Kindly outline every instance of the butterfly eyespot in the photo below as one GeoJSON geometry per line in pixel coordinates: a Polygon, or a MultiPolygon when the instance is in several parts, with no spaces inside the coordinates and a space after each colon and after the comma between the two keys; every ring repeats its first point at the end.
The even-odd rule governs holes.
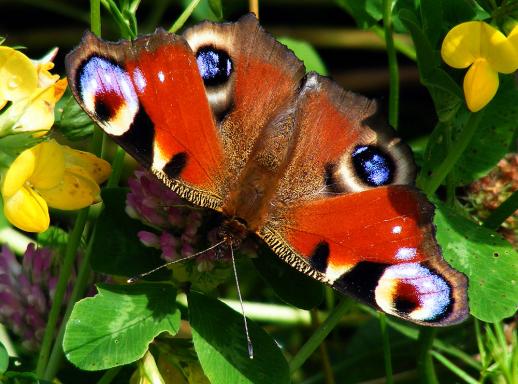
{"type": "Polygon", "coordinates": [[[122,67],[112,60],[101,56],[89,56],[83,63],[77,72],[76,83],[77,90],[86,110],[94,117],[107,133],[117,136],[121,136],[129,130],[139,109],[139,105],[138,98],[129,75],[122,67]]]}
{"type": "Polygon", "coordinates": [[[428,322],[436,322],[448,316],[451,311],[452,302],[450,285],[445,279],[428,268],[417,263],[403,263],[387,267],[380,278],[375,290],[375,299],[380,308],[388,313],[398,315],[402,315],[415,321],[428,322]]]}
{"type": "Polygon", "coordinates": [[[221,85],[227,82],[231,75],[233,70],[233,64],[228,53],[223,50],[217,49],[211,46],[206,46],[198,49],[196,57],[198,68],[205,85],[209,87],[221,85]]]}
{"type": "Polygon", "coordinates": [[[355,148],[352,153],[352,163],[356,173],[364,183],[373,187],[391,184],[393,182],[395,170],[395,164],[391,157],[386,153],[375,146],[371,145],[362,145],[355,148]]]}

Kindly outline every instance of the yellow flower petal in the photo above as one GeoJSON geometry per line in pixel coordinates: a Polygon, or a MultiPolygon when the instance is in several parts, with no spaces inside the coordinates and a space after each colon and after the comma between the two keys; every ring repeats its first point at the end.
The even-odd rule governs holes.
{"type": "Polygon", "coordinates": [[[63,147],[54,140],[49,140],[51,141],[41,143],[32,149],[36,155],[36,165],[33,173],[29,180],[30,182],[37,190],[42,189],[49,189],[54,187],[61,182],[65,171],[65,161],[63,147]]]}
{"type": "Polygon", "coordinates": [[[466,101],[468,107],[472,112],[476,112],[483,108],[493,98],[497,91],[499,83],[498,73],[492,69],[486,59],[477,59],[465,75],[463,87],[466,101]]]}
{"type": "Polygon", "coordinates": [[[96,182],[83,170],[79,167],[67,168],[62,181],[59,185],[53,188],[45,190],[39,189],[38,191],[47,202],[50,207],[65,210],[74,210],[83,208],[99,201],[100,188],[96,182]]]}
{"type": "Polygon", "coordinates": [[[97,157],[91,153],[77,150],[75,150],[67,146],[63,146],[65,158],[65,161],[67,169],[72,166],[76,166],[80,167],[94,180],[99,184],[100,184],[107,180],[111,172],[111,167],[109,163],[102,159],[97,157]]]}
{"type": "Polygon", "coordinates": [[[47,204],[36,192],[29,188],[24,187],[20,189],[12,196],[4,200],[4,214],[8,221],[15,226],[27,232],[43,232],[48,228],[50,221],[47,204]]]}
{"type": "Polygon", "coordinates": [[[33,93],[37,86],[38,82],[37,72],[35,67],[28,57],[20,52],[8,47],[0,46],[0,100],[6,100],[15,101],[20,100],[29,96],[33,93]]]}
{"type": "Polygon", "coordinates": [[[51,128],[54,123],[54,108],[55,104],[54,93],[55,95],[54,86],[50,86],[45,89],[37,88],[30,99],[24,105],[20,105],[18,111],[20,115],[16,124],[15,129],[18,131],[42,131],[42,135],[51,128]]]}
{"type": "Polygon", "coordinates": [[[517,69],[518,61],[518,53],[506,36],[501,32],[487,23],[480,21],[471,21],[457,25],[449,31],[444,40],[441,49],[441,55],[444,61],[449,65],[455,68],[465,68],[472,64],[477,58],[485,58],[494,70],[503,73],[510,73],[517,69]]]}
{"type": "Polygon", "coordinates": [[[36,156],[32,149],[32,148],[24,151],[16,158],[7,171],[4,178],[2,186],[2,195],[4,199],[10,197],[23,187],[26,182],[32,175],[36,166],[36,156]]]}

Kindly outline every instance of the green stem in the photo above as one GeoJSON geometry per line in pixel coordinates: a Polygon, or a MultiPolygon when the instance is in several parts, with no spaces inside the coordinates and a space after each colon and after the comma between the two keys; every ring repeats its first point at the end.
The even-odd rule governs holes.
{"type": "Polygon", "coordinates": [[[303,364],[319,346],[322,342],[338,323],[343,315],[350,309],[350,302],[343,298],[340,303],[336,306],[325,321],[321,325],[293,358],[290,362],[289,366],[292,373],[301,367],[303,364]]]}
{"type": "Polygon", "coordinates": [[[442,163],[438,166],[429,179],[424,181],[422,188],[427,195],[432,195],[437,189],[451,170],[455,165],[467,147],[475,132],[481,119],[483,111],[475,113],[471,113],[469,118],[464,128],[460,134],[452,144],[451,149],[442,163]]]}
{"type": "Polygon", "coordinates": [[[51,381],[55,376],[63,359],[63,355],[62,344],[67,323],[74,306],[76,302],[80,300],[84,295],[90,276],[90,262],[95,235],[93,235],[90,239],[84,256],[81,262],[75,284],[67,306],[67,308],[52,350],[46,370],[45,369],[44,379],[51,381]]]}
{"type": "Polygon", "coordinates": [[[100,4],[100,0],[90,0],[90,28],[92,32],[93,33],[100,38],[101,34],[101,21],[100,4]]]}
{"type": "Polygon", "coordinates": [[[117,150],[114,159],[112,163],[112,172],[106,186],[109,187],[114,187],[118,185],[121,175],[124,163],[125,151],[121,147],[117,147],[117,150]]]}
{"type": "Polygon", "coordinates": [[[393,384],[393,373],[391,357],[391,352],[390,343],[387,326],[385,314],[380,312],[379,315],[379,319],[382,338],[384,355],[385,370],[386,376],[386,384],[393,384]]]}
{"type": "Polygon", "coordinates": [[[192,0],[189,4],[178,18],[174,23],[169,30],[169,32],[176,33],[183,26],[194,10],[198,4],[199,4],[200,0],[192,0]]]}
{"type": "MultiPolygon", "coordinates": [[[[400,40],[396,39],[395,38],[394,43],[395,49],[399,52],[404,55],[408,58],[415,62],[417,59],[416,52],[414,47],[400,40]]],[[[377,25],[376,25],[369,29],[381,38],[385,40],[385,33],[384,29],[377,25]]]]}
{"type": "Polygon", "coordinates": [[[469,375],[469,374],[454,364],[448,359],[439,353],[435,351],[430,351],[431,355],[436,359],[443,365],[459,377],[467,383],[472,384],[477,384],[480,382],[469,375]]]}
{"type": "Polygon", "coordinates": [[[393,0],[384,0],[383,2],[384,6],[383,21],[384,30],[388,61],[389,66],[390,82],[389,105],[389,123],[395,130],[398,126],[399,102],[399,77],[397,56],[394,44],[392,21],[392,12],[393,0]]]}
{"type": "Polygon", "coordinates": [[[117,366],[106,371],[99,381],[98,380],[97,384],[107,384],[111,383],[114,378],[115,378],[122,368],[122,366],[117,366]]]}
{"type": "Polygon", "coordinates": [[[108,10],[119,27],[121,34],[123,38],[134,38],[137,36],[131,28],[129,21],[125,18],[113,0],[101,0],[103,6],[108,10]]]}
{"type": "Polygon", "coordinates": [[[484,221],[483,226],[494,230],[498,229],[505,220],[512,215],[518,208],[518,190],[512,193],[508,198],[493,211],[491,213],[488,218],[484,221]]]}
{"type": "Polygon", "coordinates": [[[61,308],[68,283],[81,239],[82,234],[88,217],[89,208],[85,208],[80,210],[69,238],[62,267],[61,267],[49,315],[44,334],[41,349],[38,358],[36,373],[38,377],[42,377],[45,371],[47,364],[54,334],[61,310],[61,308]]]}
{"type": "Polygon", "coordinates": [[[438,382],[435,371],[431,354],[431,348],[433,344],[436,332],[436,329],[432,328],[424,328],[424,327],[420,329],[418,340],[417,368],[421,384],[438,384],[438,382]]]}

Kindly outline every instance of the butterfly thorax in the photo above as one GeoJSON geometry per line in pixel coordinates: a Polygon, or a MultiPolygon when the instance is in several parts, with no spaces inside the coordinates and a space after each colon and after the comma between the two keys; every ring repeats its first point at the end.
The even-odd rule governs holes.
{"type": "Polygon", "coordinates": [[[231,246],[238,247],[244,239],[248,236],[250,232],[248,228],[247,223],[243,220],[237,217],[228,217],[223,223],[220,228],[218,233],[218,237],[222,240],[226,240],[231,246]]]}

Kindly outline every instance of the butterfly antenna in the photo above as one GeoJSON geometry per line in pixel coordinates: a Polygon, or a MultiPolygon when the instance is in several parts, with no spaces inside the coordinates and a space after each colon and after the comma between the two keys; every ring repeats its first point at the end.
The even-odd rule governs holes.
{"type": "Polygon", "coordinates": [[[149,271],[142,273],[127,279],[127,284],[131,284],[146,276],[151,274],[159,270],[174,264],[195,258],[196,257],[217,247],[226,242],[226,239],[219,242],[204,250],[188,256],[179,259],[173,260],[162,265],[149,271]]]}
{"type": "Polygon", "coordinates": [[[231,257],[234,274],[237,290],[238,295],[242,313],[244,321],[244,326],[247,342],[249,358],[253,360],[254,354],[253,347],[248,328],[247,319],[245,314],[243,302],[241,294],[236,266],[234,254],[232,244],[230,241],[230,247],[231,257]]]}

